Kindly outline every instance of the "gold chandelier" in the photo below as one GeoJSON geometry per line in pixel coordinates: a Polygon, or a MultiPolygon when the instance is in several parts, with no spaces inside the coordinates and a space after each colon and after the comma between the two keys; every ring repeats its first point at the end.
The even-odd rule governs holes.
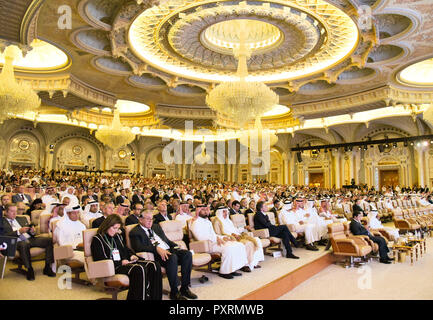
{"type": "Polygon", "coordinates": [[[233,49],[234,55],[238,60],[237,75],[240,79],[237,81],[223,82],[211,91],[209,93],[206,98],[206,102],[210,108],[223,115],[239,123],[241,128],[248,121],[261,116],[266,112],[270,111],[275,105],[279,103],[279,96],[262,82],[255,82],[245,81],[248,75],[247,62],[251,55],[251,50],[246,44],[246,24],[244,20],[239,20],[237,28],[239,31],[239,47],[233,49]]]}
{"type": "Polygon", "coordinates": [[[259,117],[256,117],[254,129],[251,129],[242,131],[241,136],[239,139],[240,144],[241,144],[253,151],[260,153],[265,151],[269,151],[271,147],[275,145],[278,141],[277,135],[268,129],[263,129],[262,126],[261,121],[259,117]]]}
{"type": "Polygon", "coordinates": [[[7,119],[14,117],[19,114],[24,114],[28,112],[36,112],[41,103],[40,99],[36,93],[29,85],[22,83],[23,84],[18,84],[14,76],[13,62],[15,58],[22,54],[20,49],[16,46],[13,45],[6,47],[4,55],[5,62],[3,66],[3,69],[0,75],[0,123],[7,119]]]}
{"type": "Polygon", "coordinates": [[[109,147],[114,150],[115,150],[132,142],[135,138],[135,133],[134,135],[129,127],[122,126],[120,119],[120,113],[118,107],[114,111],[114,115],[112,123],[109,127],[104,126],[95,133],[95,137],[105,145],[109,147]]]}

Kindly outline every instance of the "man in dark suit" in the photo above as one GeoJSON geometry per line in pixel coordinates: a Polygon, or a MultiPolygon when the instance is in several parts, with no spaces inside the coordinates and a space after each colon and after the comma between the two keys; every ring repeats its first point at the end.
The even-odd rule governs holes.
{"type": "Polygon", "coordinates": [[[13,195],[12,198],[12,202],[14,203],[23,202],[27,204],[29,206],[32,201],[31,196],[28,194],[24,194],[25,187],[22,185],[21,184],[18,188],[18,190],[17,194],[13,195]]]}
{"type": "Polygon", "coordinates": [[[389,252],[386,242],[383,238],[379,236],[375,236],[372,234],[362,225],[361,220],[362,216],[362,212],[358,211],[353,211],[353,218],[350,224],[350,231],[355,235],[365,235],[369,237],[372,241],[378,244],[379,248],[380,262],[386,264],[390,264],[392,260],[388,257],[387,253],[389,252]]]}
{"type": "Polygon", "coordinates": [[[146,210],[139,218],[140,224],[131,230],[129,235],[132,249],[136,252],[149,252],[154,253],[155,261],[165,268],[171,291],[169,297],[173,300],[180,300],[195,299],[198,297],[189,290],[191,272],[192,268],[192,256],[191,251],[179,249],[178,245],[167,238],[161,227],[157,224],[153,224],[153,216],[152,211],[146,210]],[[179,292],[177,284],[177,277],[178,265],[181,265],[181,287],[179,292]]]}
{"type": "Polygon", "coordinates": [[[17,237],[17,249],[19,252],[24,265],[27,269],[27,280],[34,280],[35,277],[31,262],[30,248],[36,247],[45,248],[45,267],[42,273],[50,277],[55,277],[56,275],[51,268],[51,264],[54,262],[53,245],[52,239],[47,237],[35,237],[35,231],[33,226],[29,225],[26,218],[22,217],[17,217],[17,205],[12,203],[5,206],[4,218],[2,218],[3,230],[4,236],[17,237]]]}
{"type": "Polygon", "coordinates": [[[357,211],[362,213],[364,217],[366,215],[363,208],[362,208],[360,204],[361,204],[361,200],[358,198],[353,206],[353,209],[352,207],[353,212],[357,211]]]}
{"type": "Polygon", "coordinates": [[[86,195],[82,196],[81,201],[81,202],[83,205],[87,198],[90,201],[98,201],[98,197],[94,192],[92,188],[89,188],[86,195]]]}
{"type": "Polygon", "coordinates": [[[2,195],[0,199],[1,199],[0,210],[0,219],[3,215],[3,213],[6,205],[10,203],[11,203],[11,197],[7,194],[3,194],[5,195],[2,195]]]}
{"type": "Polygon", "coordinates": [[[139,220],[138,218],[141,214],[143,210],[144,206],[140,203],[134,203],[132,206],[132,213],[127,217],[125,221],[125,225],[139,224],[139,220]]]}
{"type": "Polygon", "coordinates": [[[290,245],[290,241],[295,247],[299,246],[296,240],[291,233],[286,225],[279,226],[275,226],[271,223],[267,214],[263,212],[264,201],[259,201],[256,206],[256,213],[254,216],[254,229],[263,229],[267,228],[271,237],[276,237],[281,238],[287,252],[286,257],[294,259],[300,259],[292,253],[292,249],[290,245]]]}
{"type": "Polygon", "coordinates": [[[165,201],[163,200],[159,202],[157,208],[159,212],[159,213],[154,216],[154,222],[155,224],[159,224],[160,222],[172,220],[172,216],[167,213],[167,205],[165,201]]]}
{"type": "Polygon", "coordinates": [[[92,228],[99,228],[99,227],[108,215],[110,215],[114,213],[114,205],[112,202],[108,201],[108,202],[101,203],[101,209],[103,216],[100,217],[96,219],[92,222],[92,228]]]}
{"type": "Polygon", "coordinates": [[[275,201],[274,199],[273,206],[274,204],[273,208],[270,209],[270,211],[274,213],[275,217],[279,216],[278,215],[278,213],[281,209],[281,203],[277,198],[275,201]]]}
{"type": "Polygon", "coordinates": [[[142,196],[142,191],[138,189],[136,189],[134,194],[132,198],[132,203],[139,203],[143,205],[144,207],[144,202],[145,200],[143,194],[142,196]]]}
{"type": "Polygon", "coordinates": [[[120,191],[120,195],[116,197],[116,205],[122,204],[127,198],[126,194],[126,190],[125,189],[121,189],[120,191]]]}
{"type": "Polygon", "coordinates": [[[238,210],[240,210],[240,206],[241,206],[239,201],[238,200],[234,200],[231,205],[231,208],[229,208],[229,214],[232,215],[236,214],[240,214],[242,213],[238,210]]]}

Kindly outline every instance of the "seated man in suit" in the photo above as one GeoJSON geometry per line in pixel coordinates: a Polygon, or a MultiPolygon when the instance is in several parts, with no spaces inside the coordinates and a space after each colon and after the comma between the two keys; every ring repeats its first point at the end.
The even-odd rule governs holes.
{"type": "Polygon", "coordinates": [[[152,211],[146,210],[139,218],[140,224],[131,230],[129,235],[132,249],[136,252],[149,252],[154,253],[155,261],[165,268],[171,291],[169,297],[173,300],[180,300],[195,299],[198,297],[189,290],[191,272],[192,268],[192,256],[191,251],[179,249],[178,245],[168,239],[159,224],[153,224],[153,215],[152,211]],[[181,265],[181,287],[178,291],[177,280],[178,265],[181,265]]]}
{"type": "Polygon", "coordinates": [[[172,216],[167,213],[167,204],[165,200],[161,200],[158,204],[157,208],[159,212],[159,213],[154,216],[154,222],[155,224],[159,224],[160,222],[172,220],[172,216]]]}
{"type": "Polygon", "coordinates": [[[17,217],[17,208],[16,204],[6,204],[3,220],[4,235],[18,238],[17,241],[17,249],[19,252],[24,265],[27,269],[27,280],[34,280],[35,278],[31,262],[30,248],[36,247],[45,248],[45,267],[42,273],[50,277],[54,277],[57,275],[51,270],[51,265],[54,261],[53,248],[53,243],[51,238],[45,237],[35,237],[35,231],[33,225],[28,225],[26,217],[17,217]]]}
{"type": "Polygon", "coordinates": [[[229,210],[229,214],[232,215],[237,214],[241,214],[240,210],[240,206],[241,206],[239,201],[238,200],[234,200],[231,205],[231,208],[229,210]]]}
{"type": "Polygon", "coordinates": [[[362,199],[358,198],[353,206],[352,211],[353,209],[353,212],[357,211],[362,213],[364,217],[365,215],[366,217],[366,215],[363,208],[361,206],[361,200],[362,199]]]}
{"type": "Polygon", "coordinates": [[[100,205],[103,216],[100,217],[96,219],[92,222],[92,228],[99,228],[99,227],[105,219],[108,216],[114,213],[114,203],[108,200],[108,202],[102,202],[101,205],[100,205]]]}
{"type": "Polygon", "coordinates": [[[278,214],[282,207],[281,204],[280,200],[277,199],[273,201],[273,206],[269,211],[273,212],[276,218],[278,215],[278,214]]]}
{"type": "Polygon", "coordinates": [[[125,221],[125,225],[139,224],[139,220],[138,218],[141,214],[143,210],[143,206],[141,203],[137,202],[132,205],[132,213],[127,217],[125,221]]]}
{"type": "Polygon", "coordinates": [[[380,263],[389,264],[391,263],[392,259],[389,258],[387,254],[389,251],[385,239],[380,236],[375,236],[372,234],[362,225],[361,220],[362,216],[362,212],[358,211],[353,211],[353,218],[350,224],[350,231],[355,235],[367,235],[371,240],[379,245],[380,263]]]}
{"type": "Polygon", "coordinates": [[[8,203],[11,203],[11,197],[7,194],[3,194],[0,199],[0,219],[3,215],[3,214],[5,207],[8,203]]]}
{"type": "Polygon", "coordinates": [[[292,249],[290,245],[290,241],[295,247],[299,246],[296,240],[291,233],[286,225],[274,226],[270,221],[268,215],[264,211],[264,201],[259,201],[256,206],[256,213],[254,216],[254,229],[262,229],[266,228],[269,229],[269,233],[271,237],[276,237],[281,238],[287,252],[285,258],[300,259],[292,253],[292,249]]]}
{"type": "Polygon", "coordinates": [[[119,194],[116,198],[116,205],[119,205],[123,203],[127,200],[128,200],[126,195],[126,191],[125,189],[121,189],[120,192],[120,196],[119,194]]]}
{"type": "Polygon", "coordinates": [[[144,202],[145,200],[143,195],[141,189],[135,189],[134,192],[134,194],[132,198],[132,203],[141,203],[144,207],[144,202]]]}
{"type": "Polygon", "coordinates": [[[17,194],[13,195],[12,198],[12,202],[14,203],[23,202],[27,205],[31,205],[30,204],[32,201],[31,196],[28,194],[24,194],[25,187],[22,185],[21,184],[18,188],[18,190],[17,194]]]}

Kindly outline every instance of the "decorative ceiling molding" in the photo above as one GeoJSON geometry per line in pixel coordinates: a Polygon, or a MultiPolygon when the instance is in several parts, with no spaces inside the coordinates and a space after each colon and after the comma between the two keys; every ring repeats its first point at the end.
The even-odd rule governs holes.
{"type": "Polygon", "coordinates": [[[423,91],[425,92],[407,90],[395,88],[388,86],[378,88],[345,97],[315,102],[310,102],[302,104],[297,104],[293,106],[293,113],[295,117],[297,116],[310,117],[319,113],[338,112],[339,111],[357,107],[365,106],[383,101],[387,106],[401,104],[416,104],[431,103],[433,100],[433,92],[423,91]]]}

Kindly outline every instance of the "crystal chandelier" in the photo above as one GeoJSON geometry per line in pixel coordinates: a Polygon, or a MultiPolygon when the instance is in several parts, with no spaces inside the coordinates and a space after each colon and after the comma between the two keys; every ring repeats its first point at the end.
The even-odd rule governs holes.
{"type": "Polygon", "coordinates": [[[275,105],[279,103],[279,96],[269,88],[263,82],[250,82],[245,80],[248,75],[247,62],[251,55],[251,49],[247,47],[245,40],[246,27],[244,21],[240,20],[238,25],[239,35],[239,48],[234,48],[234,55],[238,60],[237,76],[240,77],[238,81],[223,82],[211,91],[209,93],[206,98],[206,102],[210,108],[223,115],[239,123],[241,127],[248,121],[261,116],[266,112],[270,111],[275,105]]]}
{"type": "Polygon", "coordinates": [[[275,145],[278,141],[278,137],[271,130],[262,128],[261,120],[258,116],[255,121],[254,129],[251,129],[242,131],[241,136],[239,139],[239,143],[247,147],[251,150],[260,153],[265,151],[269,151],[271,147],[275,145]]]}
{"type": "Polygon", "coordinates": [[[133,134],[130,128],[122,126],[120,120],[119,111],[117,107],[114,111],[114,115],[112,123],[109,127],[104,126],[104,127],[100,129],[95,133],[95,137],[105,145],[109,147],[114,150],[115,150],[132,142],[135,138],[135,134],[133,134]]]}
{"type": "Polygon", "coordinates": [[[197,163],[201,165],[206,163],[209,162],[210,158],[211,158],[209,154],[206,153],[205,145],[204,141],[204,137],[203,139],[203,143],[201,145],[201,154],[199,154],[195,156],[195,160],[197,163]]]}
{"type": "Polygon", "coordinates": [[[4,54],[4,58],[5,60],[2,71],[0,75],[0,123],[9,118],[14,117],[19,114],[23,114],[29,112],[36,112],[41,103],[40,99],[36,93],[29,85],[22,83],[23,84],[18,84],[14,76],[13,60],[21,54],[21,50],[16,46],[13,45],[6,48],[4,54]]]}

